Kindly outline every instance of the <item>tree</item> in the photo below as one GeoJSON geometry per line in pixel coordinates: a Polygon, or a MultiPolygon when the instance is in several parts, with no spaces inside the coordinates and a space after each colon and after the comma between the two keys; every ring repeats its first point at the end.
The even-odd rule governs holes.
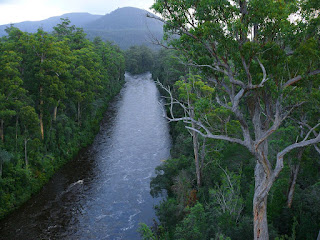
{"type": "Polygon", "coordinates": [[[25,90],[22,87],[22,79],[20,78],[20,74],[18,68],[19,63],[22,59],[13,51],[9,51],[0,47],[0,86],[1,84],[0,93],[0,138],[3,143],[4,139],[4,128],[5,120],[10,120],[12,116],[16,116],[16,108],[21,105],[21,97],[25,94],[25,90]]]}
{"type": "Polygon", "coordinates": [[[143,46],[133,46],[128,49],[125,53],[126,65],[126,70],[131,73],[134,74],[140,74],[151,70],[153,66],[154,62],[154,55],[152,51],[147,47],[142,45],[143,46]]]}
{"type": "Polygon", "coordinates": [[[52,117],[55,121],[57,113],[57,110],[61,100],[65,98],[65,76],[70,60],[71,53],[66,43],[62,41],[58,41],[52,36],[40,29],[33,35],[27,36],[26,40],[23,39],[24,49],[28,54],[24,54],[24,60],[25,66],[28,70],[23,74],[26,88],[33,96],[37,104],[37,109],[39,113],[41,136],[44,139],[45,130],[44,117],[49,111],[49,107],[53,106],[53,112],[52,117]]]}
{"type": "Polygon", "coordinates": [[[8,152],[0,148],[0,178],[2,178],[3,168],[3,163],[9,161],[10,161],[10,160],[12,157],[12,155],[8,152]]]}
{"type": "Polygon", "coordinates": [[[70,21],[63,19],[61,24],[57,25],[52,34],[47,33],[40,29],[35,33],[26,33],[12,26],[6,29],[8,35],[0,38],[0,183],[0,218],[24,202],[48,180],[54,172],[70,159],[82,148],[90,144],[99,127],[99,123],[102,119],[108,103],[113,96],[118,93],[124,81],[124,56],[118,47],[97,40],[93,43],[86,39],[83,30],[70,25],[70,21]],[[79,108],[75,105],[79,102],[79,108]]]}
{"type": "Polygon", "coordinates": [[[91,103],[95,97],[95,92],[98,96],[98,94],[101,90],[101,71],[100,61],[98,56],[93,50],[92,46],[73,51],[73,56],[72,67],[71,72],[74,79],[70,84],[72,84],[67,88],[71,91],[70,93],[77,105],[77,121],[80,126],[81,124],[81,118],[83,109],[91,103]]]}
{"type": "MultiPolygon", "coordinates": [[[[297,129],[303,126],[288,119],[296,109],[304,107],[304,103],[312,101],[310,93],[319,91],[320,55],[319,31],[314,30],[319,27],[320,17],[317,13],[320,4],[315,1],[281,1],[243,0],[235,1],[219,0],[180,1],[174,0],[157,0],[153,7],[163,18],[168,39],[173,36],[169,44],[181,53],[186,66],[197,68],[205,80],[205,84],[215,87],[215,103],[208,109],[198,114],[179,117],[171,117],[170,121],[183,121],[189,124],[196,124],[197,128],[188,125],[187,128],[197,132],[204,137],[237,143],[247,148],[256,159],[255,174],[255,188],[253,201],[254,231],[254,239],[269,239],[267,216],[267,198],[270,190],[283,168],[285,155],[296,149],[312,145],[320,141],[320,133],[314,136],[310,134],[320,126],[319,117],[315,119],[309,116],[305,119],[312,127],[301,137],[297,131],[297,140],[290,143],[277,152],[270,154],[270,140],[275,137],[280,127],[289,124],[297,129]],[[229,114],[220,116],[221,124],[212,121],[217,108],[229,114]],[[238,126],[239,131],[229,133],[228,126],[232,121],[238,126]],[[179,38],[174,37],[179,34],[179,38]]],[[[190,110],[186,105],[172,98],[171,103],[176,103],[186,109],[190,110]]]]}
{"type": "Polygon", "coordinates": [[[31,138],[36,137],[38,136],[39,132],[39,120],[34,108],[30,106],[26,106],[21,109],[20,115],[21,123],[24,129],[23,131],[24,137],[24,147],[25,159],[25,163],[26,169],[29,165],[27,151],[28,153],[27,147],[27,143],[31,138]]]}

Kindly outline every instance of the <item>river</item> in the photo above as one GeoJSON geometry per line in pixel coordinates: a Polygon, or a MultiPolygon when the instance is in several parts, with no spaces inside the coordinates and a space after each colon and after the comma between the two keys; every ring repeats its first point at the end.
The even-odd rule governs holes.
{"type": "Polygon", "coordinates": [[[168,158],[170,153],[170,139],[168,125],[163,116],[161,104],[159,104],[159,94],[155,84],[151,78],[151,74],[132,76],[126,73],[126,84],[108,112],[101,125],[101,129],[91,146],[80,152],[79,156],[70,162],[55,174],[48,184],[35,196],[20,208],[0,223],[0,239],[10,240],[59,239],[119,239],[134,240],[140,238],[137,229],[140,222],[151,224],[155,214],[153,208],[161,199],[153,199],[150,195],[150,180],[161,161],[168,158]]]}

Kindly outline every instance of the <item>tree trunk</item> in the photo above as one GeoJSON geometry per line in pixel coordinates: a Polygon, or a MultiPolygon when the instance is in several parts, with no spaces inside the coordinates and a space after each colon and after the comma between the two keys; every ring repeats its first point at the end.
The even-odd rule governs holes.
{"type": "MultiPolygon", "coordinates": [[[[201,184],[201,174],[199,160],[199,154],[198,137],[198,133],[194,131],[192,131],[193,147],[194,151],[194,155],[196,171],[197,185],[198,189],[200,188],[201,184]]],[[[196,129],[196,125],[192,122],[192,128],[196,129]]],[[[191,110],[192,118],[194,118],[194,114],[193,110],[191,110]]]]}
{"type": "Polygon", "coordinates": [[[78,125],[81,126],[81,120],[80,122],[81,116],[81,109],[80,102],[78,102],[78,107],[77,111],[78,109],[77,114],[78,125]]]}
{"type": "Polygon", "coordinates": [[[57,114],[57,110],[58,106],[55,106],[54,108],[53,117],[53,121],[56,121],[57,114]]]}
{"type": "Polygon", "coordinates": [[[254,224],[254,240],[269,240],[268,228],[267,217],[267,197],[265,197],[265,199],[261,202],[258,201],[257,198],[254,198],[253,203],[254,224]]]}
{"type": "Polygon", "coordinates": [[[28,163],[27,150],[27,141],[28,141],[25,137],[24,141],[25,155],[25,161],[26,169],[28,167],[28,163]]]}
{"type": "Polygon", "coordinates": [[[58,106],[60,102],[60,99],[57,104],[54,108],[53,117],[53,121],[56,121],[57,116],[57,112],[58,106]]]}
{"type": "Polygon", "coordinates": [[[300,166],[300,164],[299,164],[291,167],[291,171],[290,184],[287,199],[287,204],[288,208],[291,208],[293,200],[294,192],[297,178],[300,166]]]}
{"type": "Polygon", "coordinates": [[[39,116],[40,126],[42,141],[44,138],[44,133],[43,118],[43,104],[42,95],[43,89],[41,86],[39,90],[40,94],[40,114],[39,116]]]}
{"type": "Polygon", "coordinates": [[[255,43],[257,41],[258,31],[258,24],[255,23],[253,29],[254,35],[253,33],[254,37],[253,35],[254,38],[255,43]]]}
{"type": "Polygon", "coordinates": [[[201,154],[200,160],[201,158],[200,169],[200,179],[202,179],[204,167],[205,156],[206,152],[205,150],[206,146],[206,138],[204,138],[203,141],[201,152],[200,156],[201,154]]]}
{"type": "Polygon", "coordinates": [[[44,138],[44,134],[43,119],[43,115],[42,111],[40,111],[40,114],[39,119],[40,123],[41,137],[43,141],[44,138]]]}
{"type": "Polygon", "coordinates": [[[192,131],[193,143],[194,152],[195,162],[196,171],[197,181],[197,185],[198,189],[199,189],[201,185],[201,181],[200,166],[199,161],[198,144],[198,134],[194,131],[192,131]]]}
{"type": "Polygon", "coordinates": [[[320,229],[318,235],[317,240],[320,240],[320,229]]]}
{"type": "Polygon", "coordinates": [[[268,180],[265,172],[262,165],[258,161],[255,170],[255,191],[253,200],[253,204],[254,226],[254,240],[269,240],[268,228],[267,215],[267,198],[268,194],[265,194],[265,190],[267,186],[268,182],[268,180]]]}
{"type": "Polygon", "coordinates": [[[0,178],[2,178],[2,163],[3,165],[2,159],[0,159],[0,178]]]}
{"type": "Polygon", "coordinates": [[[0,121],[0,126],[1,124],[0,129],[0,133],[1,141],[4,142],[4,121],[2,118],[0,121]]]}
{"type": "Polygon", "coordinates": [[[300,167],[300,162],[302,157],[303,151],[304,153],[304,148],[301,148],[299,151],[297,156],[298,162],[296,165],[292,165],[291,168],[291,173],[289,187],[287,198],[287,204],[288,208],[291,208],[292,205],[295,188],[298,174],[300,167]]]}
{"type": "Polygon", "coordinates": [[[18,123],[19,124],[18,120],[18,116],[16,116],[16,129],[15,140],[16,144],[15,142],[15,149],[17,153],[18,145],[18,125],[19,127],[18,123]]]}

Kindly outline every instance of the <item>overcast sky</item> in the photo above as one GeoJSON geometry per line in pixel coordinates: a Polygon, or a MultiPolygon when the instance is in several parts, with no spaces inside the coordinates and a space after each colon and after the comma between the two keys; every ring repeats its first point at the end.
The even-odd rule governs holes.
{"type": "Polygon", "coordinates": [[[104,15],[120,7],[124,7],[128,6],[140,8],[148,10],[154,2],[154,0],[0,0],[0,25],[4,24],[21,22],[26,21],[42,20],[53,16],[57,16],[61,15],[65,13],[76,12],[88,12],[92,14],[97,14],[104,15]]]}

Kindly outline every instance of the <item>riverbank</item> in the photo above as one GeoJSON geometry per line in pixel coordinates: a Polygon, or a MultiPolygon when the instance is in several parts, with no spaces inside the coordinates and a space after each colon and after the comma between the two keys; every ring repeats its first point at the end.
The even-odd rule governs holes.
{"type": "Polygon", "coordinates": [[[150,180],[154,173],[155,167],[169,155],[170,145],[170,138],[166,121],[162,116],[162,110],[158,103],[159,97],[155,84],[150,78],[150,74],[134,77],[126,74],[126,83],[120,94],[116,97],[108,109],[105,117],[102,121],[100,129],[92,145],[58,171],[43,189],[25,205],[0,224],[0,236],[6,239],[46,239],[50,238],[61,239],[65,238],[72,239],[140,239],[137,230],[139,222],[144,222],[151,224],[155,216],[153,206],[158,203],[160,199],[153,199],[150,195],[150,180]]]}

